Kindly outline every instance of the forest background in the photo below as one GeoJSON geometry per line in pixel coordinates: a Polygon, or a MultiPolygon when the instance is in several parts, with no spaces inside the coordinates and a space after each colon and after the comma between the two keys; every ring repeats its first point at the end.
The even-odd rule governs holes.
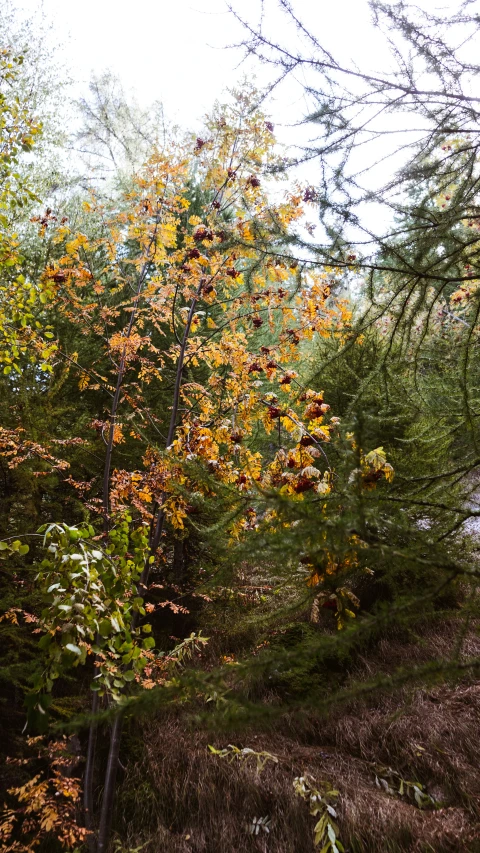
{"type": "Polygon", "coordinates": [[[469,1],[450,13],[373,2],[367,13],[387,64],[358,66],[313,28],[298,8],[282,0],[250,16],[233,3],[228,17],[248,66],[257,68],[262,87],[244,78],[217,102],[197,128],[174,125],[161,104],[139,105],[110,71],[93,76],[87,92],[72,99],[66,73],[42,23],[27,20],[5,3],[1,47],[0,146],[0,387],[2,708],[5,803],[0,830],[2,851],[288,851],[479,850],[478,717],[477,471],[480,464],[478,425],[478,98],[475,91],[479,16],[469,1]],[[292,116],[287,147],[278,140],[269,107],[279,91],[302,88],[308,113],[292,116]]]}

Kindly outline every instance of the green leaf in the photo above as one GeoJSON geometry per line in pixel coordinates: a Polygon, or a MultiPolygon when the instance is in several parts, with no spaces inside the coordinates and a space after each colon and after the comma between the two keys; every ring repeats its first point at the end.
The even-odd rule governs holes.
{"type": "Polygon", "coordinates": [[[123,677],[126,682],[130,682],[134,680],[135,678],[135,673],[131,670],[127,671],[123,674],[123,677]]]}
{"type": "Polygon", "coordinates": [[[142,644],[144,649],[148,650],[154,648],[155,644],[155,639],[152,637],[148,637],[144,639],[142,644]]]}
{"type": "Polygon", "coordinates": [[[336,837],[335,833],[330,823],[327,826],[327,831],[328,837],[332,845],[332,849],[336,851],[336,844],[335,846],[336,837]]]}
{"type": "Polygon", "coordinates": [[[80,656],[82,653],[80,648],[76,645],[72,643],[68,643],[65,648],[69,651],[74,653],[76,655],[80,656]]]}
{"type": "Polygon", "coordinates": [[[110,621],[106,619],[102,619],[99,625],[99,632],[102,637],[108,637],[111,632],[111,625],[110,621]]]}

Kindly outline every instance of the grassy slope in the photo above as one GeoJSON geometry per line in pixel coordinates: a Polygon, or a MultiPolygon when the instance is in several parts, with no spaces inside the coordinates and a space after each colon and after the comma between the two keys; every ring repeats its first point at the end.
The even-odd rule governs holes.
{"type": "MultiPolygon", "coordinates": [[[[326,780],[339,791],[337,812],[341,840],[349,853],[389,853],[395,851],[469,851],[480,851],[480,685],[472,681],[374,696],[336,709],[329,717],[285,718],[268,731],[252,730],[238,734],[199,733],[189,730],[180,716],[161,718],[139,731],[139,722],[131,725],[132,753],[142,757],[128,761],[120,792],[117,825],[124,851],[146,842],[144,853],[236,853],[240,851],[270,851],[274,853],[314,853],[313,830],[315,819],[309,815],[308,805],[293,792],[293,777],[307,773],[319,782],[326,780]],[[276,754],[279,764],[269,763],[259,775],[254,762],[229,762],[208,754],[208,742],[224,748],[228,742],[276,754]],[[420,782],[438,805],[420,810],[410,798],[388,793],[375,782],[376,773],[399,785],[399,779],[420,782]],[[271,833],[254,837],[247,832],[251,819],[268,815],[271,820],[271,833]],[[399,775],[389,776],[388,768],[399,775]]],[[[389,672],[402,663],[419,663],[449,652],[455,636],[454,620],[431,627],[421,639],[398,636],[383,639],[367,658],[359,660],[351,678],[369,679],[380,672],[389,672]]],[[[474,631],[465,638],[463,652],[466,657],[480,652],[480,640],[474,631]]]]}

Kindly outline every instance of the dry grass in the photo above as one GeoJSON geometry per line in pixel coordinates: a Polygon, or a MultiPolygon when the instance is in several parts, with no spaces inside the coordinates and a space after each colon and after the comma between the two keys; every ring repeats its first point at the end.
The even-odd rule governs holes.
{"type": "MultiPolygon", "coordinates": [[[[285,719],[269,732],[222,736],[188,731],[180,718],[166,718],[148,722],[144,732],[144,749],[141,761],[130,764],[122,787],[118,825],[127,850],[145,842],[144,853],[231,853],[257,851],[276,853],[314,853],[313,823],[307,804],[293,793],[293,777],[307,772],[319,782],[326,780],[339,790],[338,819],[341,840],[349,853],[443,853],[458,851],[480,853],[480,683],[465,683],[387,695],[339,709],[325,720],[311,716],[306,720],[285,719]],[[421,810],[407,798],[389,794],[375,785],[375,772],[380,766],[390,768],[406,780],[421,782],[438,803],[438,807],[421,810]],[[277,754],[279,765],[269,764],[258,774],[254,763],[230,763],[208,753],[208,742],[222,748],[229,742],[277,754]],[[248,825],[254,817],[270,816],[272,832],[257,839],[248,833],[248,825]]],[[[389,671],[403,661],[420,662],[451,649],[455,626],[445,623],[430,632],[424,643],[406,644],[404,636],[382,641],[368,659],[360,662],[353,678],[369,677],[380,671],[389,671]]],[[[480,639],[473,633],[466,639],[466,654],[479,653],[480,639]]]]}

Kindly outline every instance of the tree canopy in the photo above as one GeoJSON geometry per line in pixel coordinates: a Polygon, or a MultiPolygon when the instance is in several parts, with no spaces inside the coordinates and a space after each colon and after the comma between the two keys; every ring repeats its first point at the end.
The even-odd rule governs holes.
{"type": "MultiPolygon", "coordinates": [[[[375,25],[381,28],[396,64],[395,73],[372,73],[344,64],[306,28],[287,0],[279,4],[306,51],[269,39],[266,20],[257,30],[234,5],[231,12],[246,26],[245,50],[273,69],[272,86],[304,67],[315,110],[303,118],[319,136],[296,158],[285,157],[267,112],[268,94],[244,82],[213,107],[200,130],[172,128],[158,103],[147,111],[130,102],[111,73],[93,79],[89,95],[76,104],[78,120],[72,140],[55,139],[80,159],[54,161],[41,135],[52,131],[46,103],[22,75],[26,56],[7,42],[0,52],[0,447],[2,679],[9,707],[3,721],[12,773],[0,832],[4,852],[123,850],[117,775],[134,725],[143,718],[145,751],[166,719],[198,732],[325,719],[328,725],[343,702],[362,704],[369,696],[443,683],[470,684],[480,665],[473,636],[478,620],[477,499],[479,456],[477,352],[479,328],[477,98],[472,92],[478,69],[465,52],[479,29],[467,2],[455,14],[435,18],[404,5],[371,4],[375,25]],[[406,644],[442,624],[452,628],[438,652],[357,673],[391,633],[406,644]],[[389,179],[374,183],[386,147],[399,166],[389,179]],[[322,239],[304,239],[301,225],[317,214],[322,239]],[[301,183],[291,171],[307,160],[319,179],[301,183]],[[373,202],[384,211],[382,222],[370,212],[373,202]]],[[[367,850],[361,836],[336,817],[336,779],[320,782],[306,772],[292,779],[292,793],[316,822],[302,850],[367,850]]],[[[377,786],[429,810],[442,802],[399,769],[374,765],[377,786]]],[[[209,761],[246,765],[253,758],[259,774],[280,761],[274,752],[210,745],[209,761]]],[[[270,834],[270,818],[256,815],[247,833],[252,851],[270,834]]],[[[209,839],[198,851],[221,848],[209,839]]]]}

